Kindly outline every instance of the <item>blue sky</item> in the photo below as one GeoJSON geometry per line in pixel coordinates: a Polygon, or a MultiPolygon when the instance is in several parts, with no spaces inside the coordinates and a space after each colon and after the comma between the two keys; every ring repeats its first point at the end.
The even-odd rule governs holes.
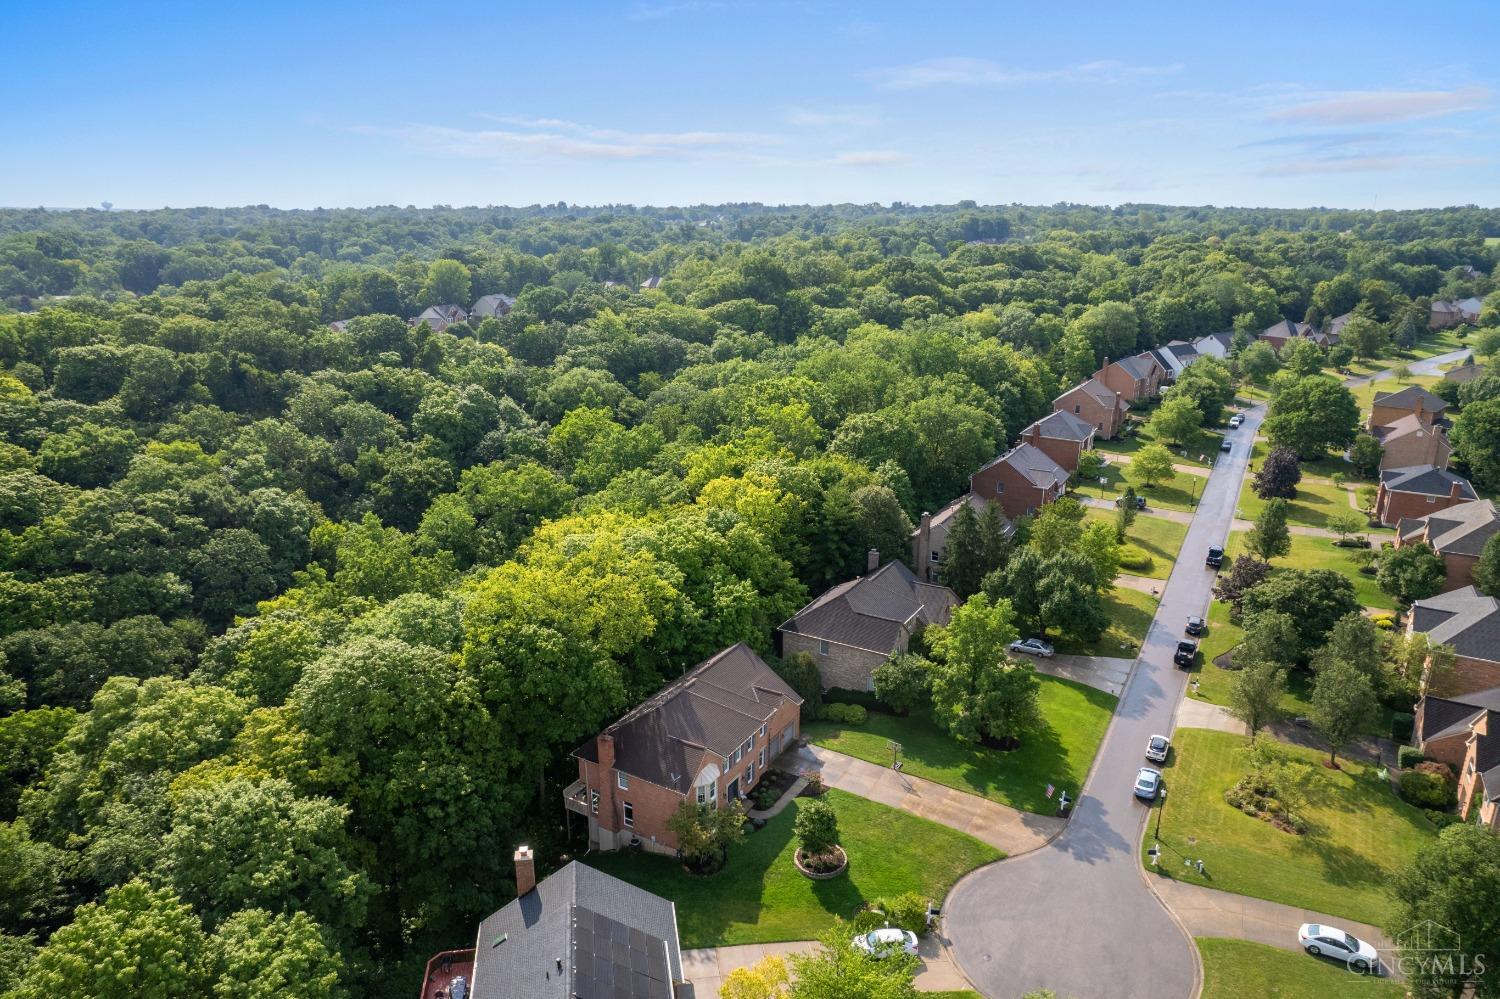
{"type": "Polygon", "coordinates": [[[1209,16],[1201,3],[850,3],[675,0],[534,3],[406,2],[83,3],[0,0],[0,35],[9,41],[0,68],[0,205],[150,207],[265,203],[283,207],[450,204],[771,202],[1056,202],[1378,207],[1500,203],[1500,7],[1492,0],[1440,3],[1259,2],[1209,16]]]}

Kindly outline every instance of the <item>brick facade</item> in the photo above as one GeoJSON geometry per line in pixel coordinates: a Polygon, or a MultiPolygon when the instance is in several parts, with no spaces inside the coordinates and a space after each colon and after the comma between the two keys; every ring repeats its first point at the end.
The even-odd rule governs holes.
{"type": "Polygon", "coordinates": [[[1160,389],[1166,375],[1161,363],[1149,354],[1143,353],[1131,359],[1147,369],[1144,376],[1138,377],[1118,362],[1106,362],[1093,377],[1129,402],[1134,402],[1154,396],[1160,389]]]}
{"type": "Polygon", "coordinates": [[[1064,484],[1060,483],[1047,488],[1038,487],[1022,472],[1009,463],[1001,461],[993,464],[971,475],[971,491],[982,498],[999,503],[1010,520],[1039,511],[1043,506],[1056,500],[1063,494],[1064,484]]]}
{"type": "Polygon", "coordinates": [[[886,654],[794,633],[783,633],[783,656],[803,651],[811,655],[818,666],[822,684],[825,689],[834,687],[863,691],[873,690],[873,670],[895,655],[906,652],[909,646],[909,634],[903,633],[899,646],[886,654]]]}
{"type": "Polygon", "coordinates": [[[1376,504],[1376,513],[1379,520],[1387,526],[1395,526],[1401,519],[1417,519],[1458,504],[1469,501],[1471,497],[1459,494],[1456,486],[1449,496],[1435,496],[1398,490],[1390,491],[1383,482],[1378,488],[1376,504]]]}
{"type": "Polygon", "coordinates": [[[1087,442],[1074,441],[1055,437],[1044,436],[1033,424],[1022,435],[1021,440],[1038,448],[1069,472],[1077,472],[1080,456],[1087,448],[1087,442]]]}
{"type": "Polygon", "coordinates": [[[1107,401],[1098,397],[1083,384],[1061,394],[1054,402],[1054,411],[1072,413],[1094,427],[1098,436],[1104,439],[1114,439],[1125,424],[1126,407],[1117,395],[1112,395],[1107,401]]]}
{"type": "Polygon", "coordinates": [[[1382,442],[1383,451],[1379,467],[1383,469],[1411,467],[1417,465],[1431,465],[1445,469],[1449,466],[1451,448],[1442,431],[1434,427],[1410,430],[1397,436],[1387,436],[1382,442]]]}

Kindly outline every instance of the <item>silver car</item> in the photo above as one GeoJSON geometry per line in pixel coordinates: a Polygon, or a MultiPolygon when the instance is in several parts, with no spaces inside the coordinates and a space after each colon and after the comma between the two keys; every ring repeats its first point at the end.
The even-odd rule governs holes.
{"type": "Polygon", "coordinates": [[[918,943],[916,935],[907,930],[891,927],[883,927],[856,936],[852,942],[853,948],[878,960],[903,952],[909,955],[916,955],[918,951],[918,943]]]}
{"type": "Polygon", "coordinates": [[[1302,924],[1298,930],[1298,943],[1311,955],[1328,957],[1342,960],[1352,968],[1362,971],[1376,970],[1379,965],[1379,954],[1373,946],[1336,927],[1317,924],[1302,924]]]}
{"type": "Polygon", "coordinates": [[[1039,638],[1033,637],[1011,642],[1007,649],[1012,653],[1033,655],[1046,658],[1054,656],[1053,646],[1039,638]]]}
{"type": "Polygon", "coordinates": [[[1154,802],[1160,793],[1163,777],[1160,771],[1150,767],[1141,767],[1138,772],[1133,790],[1134,796],[1149,802],[1154,802]]]}

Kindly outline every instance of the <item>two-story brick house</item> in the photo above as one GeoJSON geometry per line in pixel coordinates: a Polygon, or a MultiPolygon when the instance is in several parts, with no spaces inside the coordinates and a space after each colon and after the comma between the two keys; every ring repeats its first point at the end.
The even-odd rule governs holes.
{"type": "Polygon", "coordinates": [[[1419,386],[1412,385],[1393,392],[1377,392],[1373,401],[1370,415],[1367,421],[1367,428],[1389,425],[1408,415],[1414,415],[1423,425],[1431,427],[1440,423],[1448,406],[1446,401],[1419,386]]]}
{"type": "Polygon", "coordinates": [[[1454,697],[1500,687],[1500,600],[1481,593],[1471,585],[1413,602],[1407,628],[1408,634],[1425,634],[1431,643],[1452,646],[1456,661],[1451,675],[1428,678],[1427,692],[1445,697],[1454,697]]]}
{"type": "Polygon", "coordinates": [[[1127,403],[1115,392],[1100,382],[1089,379],[1058,396],[1053,403],[1054,411],[1071,413],[1095,427],[1096,435],[1099,439],[1114,439],[1125,426],[1129,407],[1127,403]]]}
{"type": "MultiPolygon", "coordinates": [[[[984,519],[993,504],[972,493],[967,493],[948,504],[934,514],[924,512],[911,534],[911,568],[919,580],[929,583],[941,583],[941,568],[949,532],[961,507],[967,505],[972,508],[977,518],[984,519]]],[[[1008,538],[1014,534],[1015,526],[1001,513],[1003,535],[1008,538]]]]}
{"type": "Polygon", "coordinates": [[[1159,360],[1150,353],[1146,352],[1111,362],[1106,358],[1099,371],[1093,375],[1093,380],[1101,383],[1118,394],[1128,403],[1137,402],[1156,396],[1167,378],[1167,371],[1159,360]]]}
{"type": "Polygon", "coordinates": [[[1456,302],[1445,300],[1435,300],[1430,304],[1429,328],[1434,330],[1450,328],[1459,325],[1463,322],[1463,311],[1456,302]]]}
{"type": "Polygon", "coordinates": [[[1493,502],[1487,499],[1458,504],[1420,518],[1403,520],[1397,524],[1397,547],[1412,544],[1428,544],[1443,558],[1445,566],[1444,592],[1468,586],[1473,581],[1473,569],[1487,541],[1500,531],[1500,513],[1493,502]]]}
{"type": "Polygon", "coordinates": [[[1037,448],[1070,473],[1076,472],[1083,452],[1093,447],[1097,431],[1090,423],[1071,413],[1060,411],[1055,411],[1025,428],[1020,435],[1021,441],[1037,448]]]}
{"type": "Polygon", "coordinates": [[[1380,523],[1394,527],[1403,519],[1416,519],[1478,498],[1469,481],[1448,470],[1429,465],[1409,467],[1383,469],[1380,474],[1375,511],[1380,523]]]}
{"type": "Polygon", "coordinates": [[[590,846],[604,851],[639,842],[644,849],[673,853],[678,843],[666,823],[685,800],[720,808],[747,795],[761,778],[769,762],[798,738],[801,697],[743,642],[717,653],[662,689],[574,752],[580,778],[564,791],[565,807],[588,818],[590,846]]]}
{"type": "Polygon", "coordinates": [[[1459,384],[1466,384],[1479,378],[1485,371],[1485,366],[1476,363],[1472,354],[1467,355],[1457,364],[1444,373],[1444,380],[1459,384]]]}
{"type": "Polygon", "coordinates": [[[921,581],[901,562],[893,561],[853,580],[836,585],[809,603],[777,630],[783,657],[804,651],[816,660],[824,688],[873,690],[873,671],[893,656],[907,651],[912,637],[930,625],[946,625],[959,598],[947,587],[921,581]]]}
{"type": "Polygon", "coordinates": [[[1500,687],[1449,698],[1426,695],[1417,704],[1413,741],[1426,757],[1450,764],[1458,776],[1458,806],[1461,819],[1480,824],[1492,830],[1500,829],[1500,687]]]}
{"type": "Polygon", "coordinates": [[[1070,473],[1037,446],[1022,442],[970,475],[970,488],[972,493],[988,501],[998,502],[1010,520],[1035,513],[1064,494],[1070,473]]]}
{"type": "Polygon", "coordinates": [[[1295,322],[1283,319],[1264,330],[1258,335],[1259,339],[1269,344],[1277,353],[1292,339],[1308,337],[1315,331],[1310,324],[1295,322]]]}

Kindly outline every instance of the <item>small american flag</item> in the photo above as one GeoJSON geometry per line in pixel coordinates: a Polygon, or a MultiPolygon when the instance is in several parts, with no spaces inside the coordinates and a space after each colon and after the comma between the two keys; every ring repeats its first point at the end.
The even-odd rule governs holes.
{"type": "Polygon", "coordinates": [[[1054,795],[1055,789],[1054,785],[1049,783],[1046,788],[1045,796],[1049,799],[1054,795]]]}

